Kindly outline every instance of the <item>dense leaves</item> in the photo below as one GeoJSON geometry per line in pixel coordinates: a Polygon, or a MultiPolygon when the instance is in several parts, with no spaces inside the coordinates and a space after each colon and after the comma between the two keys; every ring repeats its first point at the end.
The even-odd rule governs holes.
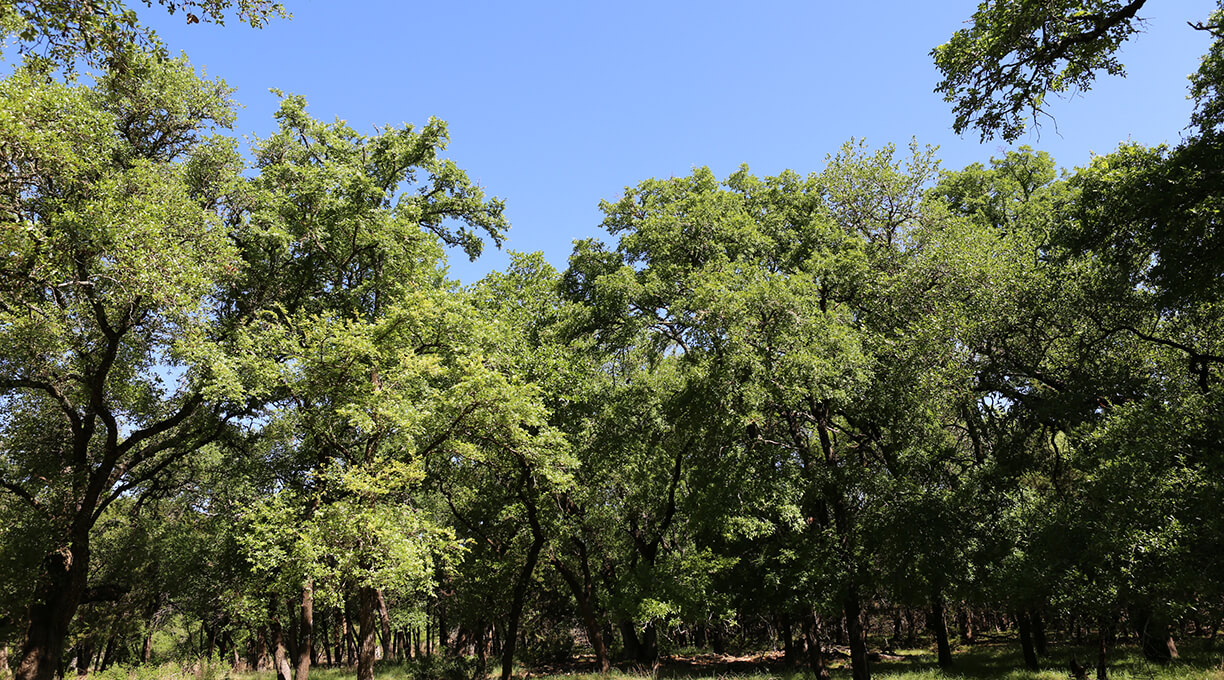
{"type": "MultiPolygon", "coordinates": [[[[1190,82],[1197,105],[1190,134],[1175,147],[1126,145],[1071,172],[1027,146],[957,171],[941,171],[932,150],[847,143],[815,173],[756,177],[745,166],[722,180],[703,167],[688,176],[645,180],[600,206],[609,240],[579,240],[564,272],[530,253],[465,289],[446,277],[447,248],[471,258],[506,238],[505,208],[445,157],[445,123],[358,130],[312,118],[302,97],[283,94],[275,132],[243,154],[236,140],[216,134],[235,119],[227,86],[139,47],[152,41],[121,3],[7,3],[0,18],[23,47],[60,61],[106,55],[89,87],[61,81],[47,59],[31,59],[0,85],[0,653],[17,644],[12,666],[23,680],[193,655],[307,680],[312,664],[348,664],[369,680],[376,660],[425,656],[420,673],[487,676],[492,655],[507,679],[520,661],[565,661],[587,646],[598,671],[621,659],[649,665],[674,648],[775,644],[824,679],[832,654],[846,653],[855,680],[869,679],[874,648],[899,646],[929,632],[943,668],[955,664],[948,620],[971,642],[975,617],[1015,626],[1029,667],[1040,666],[1049,633],[1095,637],[1100,679],[1125,627],[1152,661],[1168,661],[1187,621],[1204,630],[1224,612],[1224,482],[1224,238],[1220,233],[1219,43],[1190,82]]],[[[1049,93],[1088,88],[1096,71],[1120,72],[1115,50],[1136,31],[1141,2],[989,2],[935,56],[960,129],[1015,138],[1049,93]]],[[[194,20],[222,21],[229,2],[161,4],[194,20]]],[[[238,12],[257,25],[280,8],[274,4],[238,2],[238,12]]],[[[1219,35],[1219,12],[1198,28],[1219,35]]]]}

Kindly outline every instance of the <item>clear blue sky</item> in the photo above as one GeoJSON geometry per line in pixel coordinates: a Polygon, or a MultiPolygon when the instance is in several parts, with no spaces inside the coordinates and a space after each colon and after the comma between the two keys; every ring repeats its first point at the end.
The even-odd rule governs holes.
{"type": "MultiPolygon", "coordinates": [[[[928,53],[970,18],[977,0],[857,2],[808,1],[708,2],[491,2],[416,2],[284,0],[293,17],[257,31],[233,22],[228,27],[183,24],[183,17],[142,10],[170,47],[235,86],[242,109],[237,132],[270,134],[277,101],[268,88],[305,95],[316,118],[343,118],[359,130],[437,117],[448,121],[452,142],[447,153],[491,194],[505,199],[512,226],[507,248],[542,252],[563,269],[574,239],[602,235],[598,200],[618,198],[626,187],[648,178],[688,174],[694,166],[708,166],[723,177],[745,162],[760,176],[790,168],[805,174],[823,168],[826,156],[852,136],[873,144],[937,144],[946,169],[1000,155],[1007,147],[952,135],[950,107],[931,91],[938,79],[928,53]]],[[[1189,117],[1186,83],[1208,41],[1184,22],[1206,18],[1214,0],[1148,2],[1146,33],[1135,37],[1123,52],[1128,79],[1104,77],[1087,95],[1051,103],[1055,121],[1018,142],[1050,151],[1065,168],[1084,164],[1093,152],[1106,153],[1128,138],[1148,144],[1177,140],[1189,117]]],[[[467,283],[505,265],[505,255],[490,248],[476,264],[453,252],[451,273],[467,283]]]]}

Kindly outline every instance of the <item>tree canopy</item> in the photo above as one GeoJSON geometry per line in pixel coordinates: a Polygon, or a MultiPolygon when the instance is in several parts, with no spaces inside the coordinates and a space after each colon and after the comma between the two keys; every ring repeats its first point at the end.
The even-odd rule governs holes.
{"type": "MultiPolygon", "coordinates": [[[[1220,40],[1191,79],[1191,132],[1173,146],[1126,144],[1071,171],[1027,146],[958,170],[941,169],[934,149],[848,142],[815,172],[755,176],[746,165],[722,179],[703,166],[685,176],[642,180],[600,207],[606,239],[580,239],[563,271],[536,253],[513,253],[509,267],[467,287],[447,278],[447,252],[474,258],[507,235],[506,207],[445,156],[448,128],[437,119],[362,134],[343,121],[316,121],[302,96],[281,93],[275,132],[244,149],[230,134],[235,106],[229,86],[161,53],[123,3],[13,3],[0,6],[0,20],[31,57],[0,83],[0,667],[28,680],[188,658],[306,680],[313,665],[346,665],[372,680],[376,662],[410,662],[419,677],[510,677],[525,664],[566,663],[585,651],[599,673],[619,661],[653,667],[675,650],[773,648],[822,679],[843,655],[855,680],[870,680],[873,663],[905,645],[929,644],[945,670],[984,624],[1012,631],[1030,670],[1054,662],[1048,644],[1092,645],[1099,680],[1128,635],[1150,662],[1168,663],[1186,638],[1213,639],[1224,611],[1224,381],[1224,238],[1221,234],[1220,40]],[[88,80],[71,74],[74,57],[98,68],[88,80]]],[[[1014,139],[1048,94],[1088,88],[1096,72],[1120,73],[1116,49],[1138,29],[1143,1],[987,2],[934,56],[959,129],[1014,139]]],[[[283,10],[275,3],[160,2],[189,21],[223,22],[232,10],[256,26],[283,10]]],[[[1219,37],[1221,10],[1196,27],[1219,37]]]]}

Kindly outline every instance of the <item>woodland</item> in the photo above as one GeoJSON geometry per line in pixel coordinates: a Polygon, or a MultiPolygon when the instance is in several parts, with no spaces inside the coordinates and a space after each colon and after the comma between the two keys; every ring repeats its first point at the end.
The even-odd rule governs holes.
{"type": "MultiPolygon", "coordinates": [[[[1023,668],[1066,667],[1055,641],[1092,651],[1072,662],[1073,677],[1107,679],[1115,655],[1134,652],[1154,664],[1176,664],[1180,647],[1212,648],[1224,619],[1224,7],[1192,24],[1216,39],[1189,82],[1195,113],[1176,145],[1125,144],[1071,172],[1029,147],[957,170],[941,170],[932,149],[844,145],[813,175],[693,174],[642,181],[601,206],[607,238],[578,241],[563,272],[529,252],[471,286],[447,280],[446,252],[475,258],[507,235],[504,207],[443,154],[449,135],[441,120],[366,133],[312,118],[302,97],[282,97],[275,133],[243,147],[234,135],[231,90],[166,52],[122,0],[3,0],[0,12],[12,73],[0,82],[0,675],[36,680],[188,662],[300,680],[329,666],[371,680],[377,666],[400,663],[421,678],[507,678],[545,664],[656,669],[667,654],[770,650],[807,677],[870,680],[874,665],[906,646],[932,648],[937,666],[954,674],[962,650],[991,638],[1016,647],[1023,668]]],[[[1013,140],[1044,116],[1046,96],[1089,89],[1097,73],[1118,73],[1117,48],[1136,34],[1144,0],[993,0],[932,54],[958,133],[1013,140]]],[[[265,0],[157,0],[139,11],[180,13],[187,22],[276,21],[285,10],[265,0]]]]}

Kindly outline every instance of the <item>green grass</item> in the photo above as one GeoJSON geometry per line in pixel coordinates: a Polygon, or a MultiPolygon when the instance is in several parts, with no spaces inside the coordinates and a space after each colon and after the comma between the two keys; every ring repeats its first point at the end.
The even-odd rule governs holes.
{"type": "MultiPolygon", "coordinates": [[[[1083,665],[1093,666],[1095,658],[1092,649],[1055,646],[1038,671],[1025,671],[1018,647],[1015,643],[991,642],[957,649],[954,653],[955,667],[946,671],[937,668],[934,652],[925,649],[901,650],[896,654],[904,659],[872,663],[873,680],[1070,680],[1069,663],[1074,654],[1083,665]]],[[[786,669],[722,667],[718,664],[702,667],[678,666],[665,663],[656,669],[621,666],[606,674],[583,672],[557,672],[549,674],[526,670],[533,680],[773,680],[811,680],[811,675],[803,668],[786,669]]],[[[1191,642],[1182,648],[1182,658],[1167,665],[1147,663],[1134,647],[1111,650],[1109,680],[1224,680],[1224,652],[1191,642]]],[[[213,664],[202,668],[178,669],[166,666],[128,670],[110,669],[96,680],[276,680],[274,671],[234,673],[223,665],[213,664]]],[[[401,665],[381,664],[376,667],[375,680],[461,680],[460,673],[452,668],[448,673],[436,659],[430,673],[424,673],[414,664],[401,665]]],[[[310,673],[310,680],[354,680],[354,669],[314,667],[310,673]]],[[[831,664],[832,680],[847,680],[851,677],[848,660],[836,659],[831,664]]],[[[493,678],[497,668],[496,661],[490,658],[489,671],[493,678]]]]}

